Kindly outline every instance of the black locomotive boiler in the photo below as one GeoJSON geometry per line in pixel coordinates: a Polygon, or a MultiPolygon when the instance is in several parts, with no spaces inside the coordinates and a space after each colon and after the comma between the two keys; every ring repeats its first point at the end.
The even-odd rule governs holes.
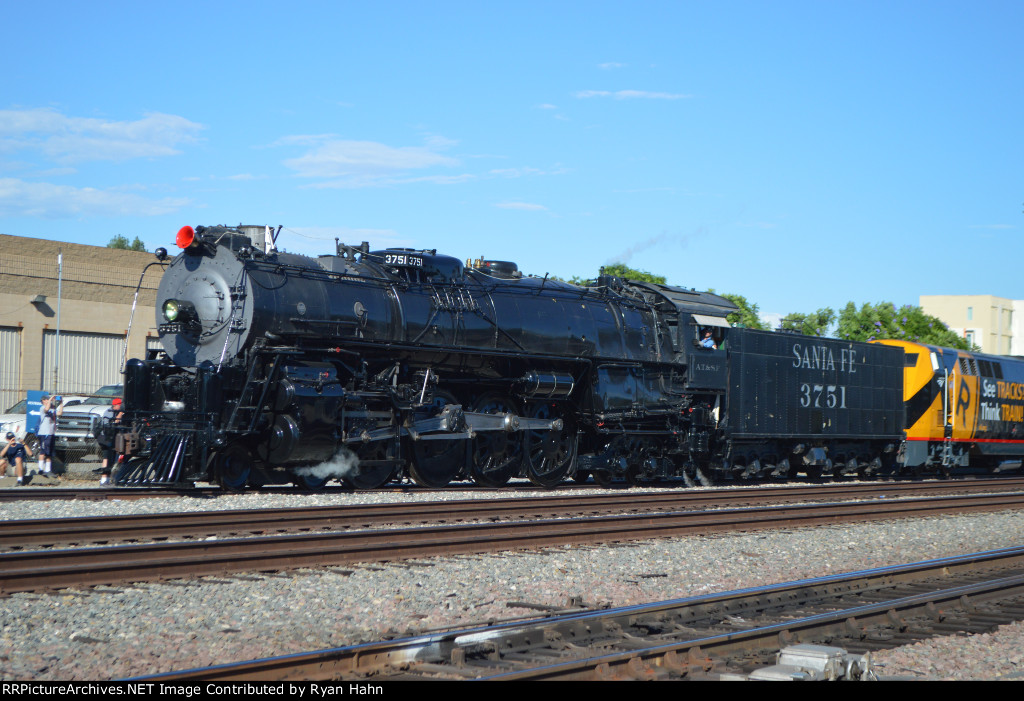
{"type": "Polygon", "coordinates": [[[892,470],[903,433],[902,350],[890,347],[730,328],[725,318],[736,306],[715,294],[603,276],[590,287],[522,274],[512,262],[480,260],[466,264],[432,250],[385,249],[337,244],[335,253],[314,258],[267,249],[240,227],[184,227],[177,238],[182,251],[167,267],[157,295],[157,323],[163,351],[126,363],[125,410],[119,444],[129,460],[117,476],[120,484],[160,484],[215,480],[230,488],[289,480],[312,489],[335,477],[354,488],[372,488],[405,475],[424,486],[441,486],[459,478],[497,487],[518,476],[548,487],[590,473],[598,481],[678,478],[688,483],[724,475],[746,477],[827,471],[865,473],[892,470]]]}

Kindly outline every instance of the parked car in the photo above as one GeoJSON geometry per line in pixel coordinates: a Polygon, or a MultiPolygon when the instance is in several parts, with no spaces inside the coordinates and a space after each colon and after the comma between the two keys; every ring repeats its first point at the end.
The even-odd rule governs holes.
{"type": "Polygon", "coordinates": [[[76,462],[85,459],[100,459],[100,450],[96,438],[96,432],[103,415],[111,405],[114,398],[123,396],[123,385],[109,385],[101,387],[81,402],[73,406],[67,406],[58,420],[55,435],[55,449],[59,458],[64,462],[76,462]]]}
{"type": "MultiPolygon", "coordinates": [[[[34,434],[26,434],[25,428],[27,416],[28,399],[22,399],[7,409],[5,413],[0,414],[0,436],[6,435],[7,431],[13,432],[17,435],[19,440],[25,442],[35,453],[39,443],[34,434]]],[[[78,405],[86,401],[89,397],[78,395],[63,396],[63,404],[65,408],[78,405]]]]}

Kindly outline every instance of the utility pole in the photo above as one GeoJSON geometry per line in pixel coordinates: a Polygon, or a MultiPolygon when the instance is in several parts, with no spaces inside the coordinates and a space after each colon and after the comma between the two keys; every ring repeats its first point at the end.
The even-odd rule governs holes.
{"type": "Polygon", "coordinates": [[[54,357],[54,372],[52,393],[60,393],[59,381],[60,348],[60,318],[62,287],[62,249],[58,249],[57,274],[58,278],[57,312],[54,357]]]}

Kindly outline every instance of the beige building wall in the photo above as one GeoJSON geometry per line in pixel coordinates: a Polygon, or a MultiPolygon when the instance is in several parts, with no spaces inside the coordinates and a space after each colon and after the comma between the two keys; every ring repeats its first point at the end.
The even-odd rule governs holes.
{"type": "Polygon", "coordinates": [[[1011,332],[1013,337],[1011,345],[1011,355],[1020,356],[1024,356],[1024,300],[1014,300],[1013,305],[1013,311],[1011,327],[1011,332]]]}
{"type": "MultiPolygon", "coordinates": [[[[4,383],[18,385],[0,387],[3,396],[22,395],[28,389],[43,389],[65,393],[81,393],[80,382],[60,371],[60,386],[53,388],[53,371],[42,367],[44,333],[58,328],[58,254],[62,253],[61,293],[59,303],[60,333],[73,332],[116,335],[123,339],[128,332],[134,294],[144,268],[156,260],[155,254],[0,234],[0,329],[19,329],[20,361],[7,360],[18,367],[15,379],[4,376],[4,383]]],[[[154,307],[157,287],[163,272],[162,266],[154,265],[147,272],[140,291],[132,325],[128,357],[145,357],[147,336],[156,336],[154,307]]],[[[86,357],[68,363],[68,372],[74,372],[76,365],[84,367],[94,360],[86,357]]]]}
{"type": "Polygon", "coordinates": [[[946,323],[952,331],[967,339],[985,353],[1000,355],[1021,354],[1019,347],[1024,337],[1014,333],[1015,326],[1019,326],[1018,315],[1014,314],[1015,307],[1024,301],[1007,299],[990,295],[935,295],[931,296],[920,296],[919,303],[925,313],[936,317],[946,323]]]}

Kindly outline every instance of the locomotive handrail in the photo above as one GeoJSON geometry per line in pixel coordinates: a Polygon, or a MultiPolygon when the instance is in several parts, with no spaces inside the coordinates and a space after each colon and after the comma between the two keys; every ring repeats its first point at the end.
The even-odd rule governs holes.
{"type": "MultiPolygon", "coordinates": [[[[281,363],[281,355],[280,353],[273,356],[273,364],[270,368],[270,373],[263,382],[263,390],[259,396],[259,400],[256,404],[252,417],[249,421],[249,431],[250,433],[256,430],[256,421],[259,417],[260,411],[263,407],[263,403],[266,399],[266,394],[269,389],[275,375],[278,374],[278,367],[281,363]]],[[[228,427],[234,419],[234,413],[237,413],[245,395],[244,391],[231,413],[231,419],[228,423],[228,427]]],[[[254,368],[257,363],[253,363],[254,368]]]]}
{"type": "Polygon", "coordinates": [[[521,350],[525,351],[526,350],[518,341],[502,328],[494,321],[488,317],[482,309],[477,308],[475,311],[478,315],[482,319],[493,326],[495,330],[502,334],[513,343],[521,350]]]}
{"type": "MultiPolygon", "coordinates": [[[[319,267],[315,268],[277,261],[249,259],[246,267],[262,272],[272,272],[294,274],[298,277],[305,277],[311,279],[322,279],[331,281],[372,282],[391,283],[401,281],[386,276],[370,275],[355,275],[330,271],[319,267]]],[[[261,282],[255,282],[261,287],[267,289],[274,289],[268,287],[261,282]]]]}
{"type": "Polygon", "coordinates": [[[125,340],[123,348],[120,372],[123,376],[127,362],[127,357],[128,345],[139,293],[144,278],[147,271],[154,265],[168,265],[164,260],[158,260],[150,263],[145,266],[141,274],[135,290],[129,320],[128,328],[125,334],[125,340]]]}
{"type": "MultiPolygon", "coordinates": [[[[601,362],[601,357],[596,358],[580,355],[571,357],[567,360],[566,356],[555,353],[546,354],[518,352],[512,349],[492,348],[479,349],[467,348],[458,348],[458,353],[464,355],[498,355],[504,357],[547,361],[558,360],[579,364],[593,365],[594,360],[601,362]]],[[[412,346],[405,342],[380,342],[363,339],[346,339],[346,344],[352,347],[376,348],[389,350],[418,351],[437,349],[444,350],[444,346],[433,346],[422,344],[412,346]]],[[[310,347],[301,349],[303,351],[313,351],[318,350],[343,353],[358,354],[344,349],[310,347]]],[[[669,366],[673,364],[665,361],[651,361],[650,365],[669,366]]],[[[638,367],[644,364],[640,361],[621,361],[627,363],[632,363],[638,367]]]]}
{"type": "Polygon", "coordinates": [[[290,317],[288,321],[295,323],[320,324],[328,324],[344,326],[354,326],[358,327],[359,323],[354,321],[323,319],[312,319],[305,317],[290,317]]]}

